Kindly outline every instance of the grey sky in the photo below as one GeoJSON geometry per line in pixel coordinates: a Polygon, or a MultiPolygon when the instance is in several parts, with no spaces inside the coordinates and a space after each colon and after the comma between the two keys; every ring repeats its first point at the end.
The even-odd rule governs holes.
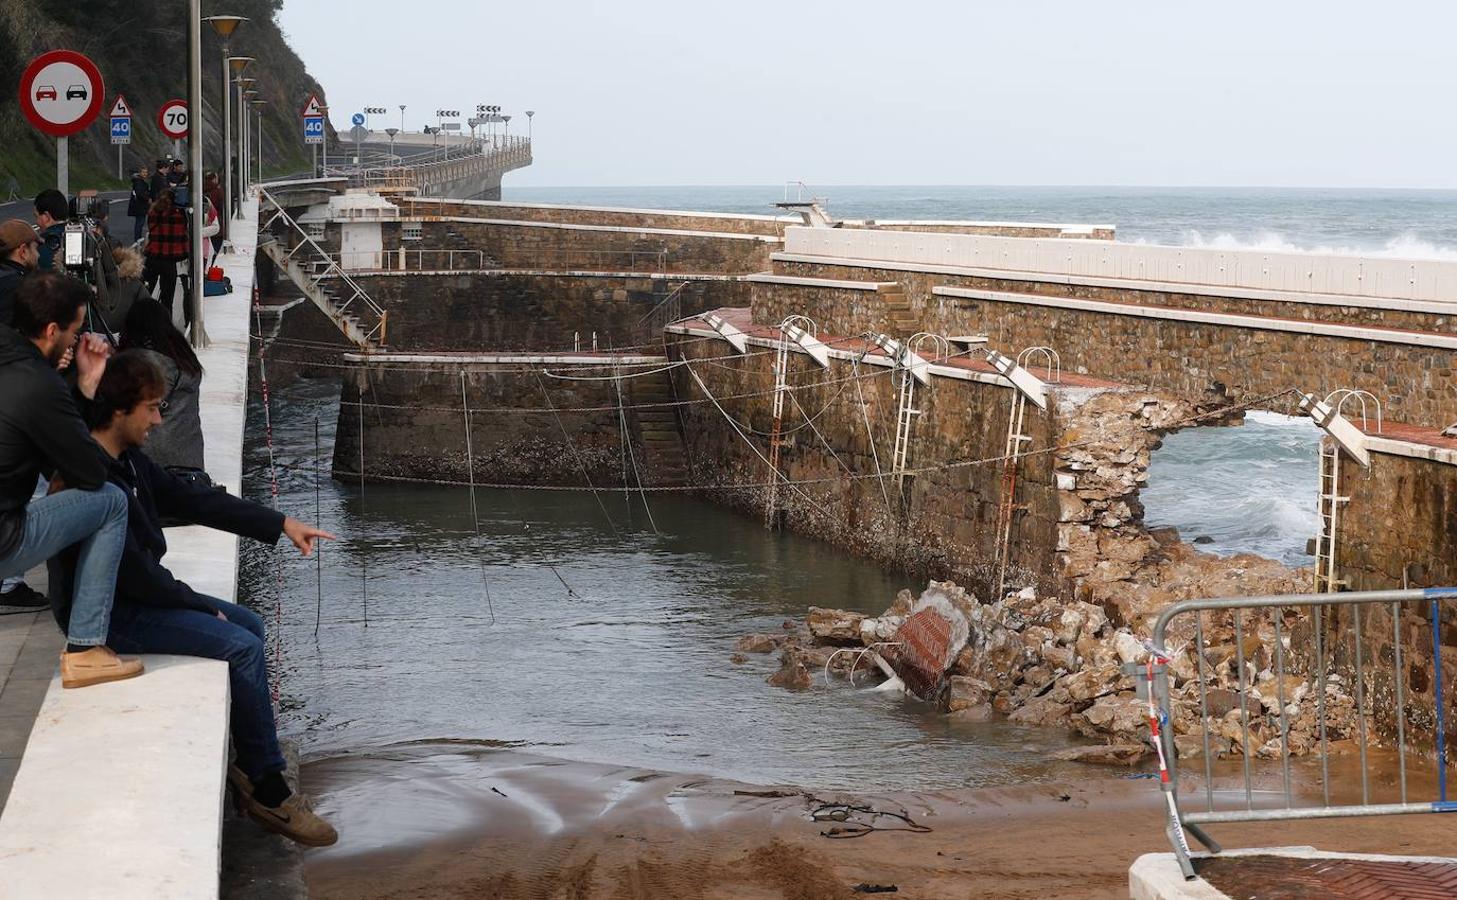
{"type": "Polygon", "coordinates": [[[366,105],[407,106],[406,126],[417,131],[438,106],[472,111],[477,103],[498,103],[514,114],[510,131],[525,131],[524,109],[535,109],[535,165],[508,178],[515,185],[774,184],[798,178],[813,184],[1059,184],[1457,187],[1457,68],[1451,46],[1457,27],[1457,4],[1446,2],[1183,2],[1176,0],[941,2],[623,0],[616,2],[483,3],[460,0],[354,0],[350,3],[288,0],[280,19],[294,46],[328,92],[335,126],[348,128],[348,114],[366,105]]]}

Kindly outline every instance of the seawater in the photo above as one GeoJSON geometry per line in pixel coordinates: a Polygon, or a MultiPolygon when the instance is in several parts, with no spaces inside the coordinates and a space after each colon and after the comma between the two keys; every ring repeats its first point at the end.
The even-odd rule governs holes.
{"type": "MultiPolygon", "coordinates": [[[[1326,189],[939,186],[815,186],[814,195],[827,198],[831,213],[844,218],[914,219],[960,219],[1117,225],[1119,241],[1242,249],[1324,252],[1416,258],[1457,259],[1457,191],[1326,189]]],[[[693,210],[766,215],[779,213],[772,203],[785,197],[783,186],[556,187],[513,187],[507,178],[502,197],[509,201],[693,210]]]]}
{"type": "Polygon", "coordinates": [[[1243,425],[1191,428],[1164,437],[1163,446],[1152,454],[1147,485],[1139,492],[1149,527],[1176,526],[1185,542],[1203,536],[1214,540],[1198,548],[1224,557],[1246,551],[1294,566],[1310,565],[1314,559],[1305,553],[1307,539],[1317,535],[1318,449],[1321,432],[1311,420],[1262,411],[1248,412],[1243,425]]]}
{"type": "MultiPolygon", "coordinates": [[[[617,490],[592,494],[521,490],[478,491],[481,539],[472,527],[468,490],[454,487],[338,483],[327,475],[340,387],[335,382],[306,380],[274,387],[271,405],[281,510],[339,533],[341,541],[325,544],[321,566],[299,557],[287,543],[275,550],[244,540],[239,591],[281,638],[281,730],[314,759],[415,743],[520,747],[565,758],[821,788],[919,789],[993,785],[1087,774],[1045,755],[1070,741],[1062,732],[952,721],[924,704],[839,682],[829,689],[818,672],[814,690],[793,692],[766,684],[778,660],[767,654],[732,662],[736,638],[751,632],[777,632],[813,604],[881,613],[902,586],[920,590],[922,581],[880,570],[803,536],[765,531],[762,522],[686,496],[650,494],[647,506],[617,490]]],[[[260,398],[251,397],[244,493],[268,503],[270,478],[260,398]]]]}

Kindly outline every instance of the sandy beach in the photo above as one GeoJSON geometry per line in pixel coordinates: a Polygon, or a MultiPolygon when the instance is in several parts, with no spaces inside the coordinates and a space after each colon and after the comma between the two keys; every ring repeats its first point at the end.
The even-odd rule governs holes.
{"type": "MultiPolygon", "coordinates": [[[[895,887],[897,896],[920,898],[1126,898],[1128,866],[1139,854],[1166,850],[1157,781],[1092,768],[1084,782],[964,791],[811,795],[789,787],[756,785],[618,766],[575,762],[490,746],[429,743],[316,762],[305,767],[305,783],[343,835],[338,846],[308,854],[307,872],[311,896],[326,898],[514,898],[741,900],[820,900],[866,896],[865,886],[895,887]],[[823,833],[865,822],[892,829],[908,827],[900,818],[853,813],[849,822],[813,821],[811,811],[833,802],[904,813],[929,832],[887,830],[836,839],[823,833]]],[[[1379,820],[1335,820],[1292,825],[1226,826],[1213,832],[1229,846],[1314,845],[1322,849],[1438,855],[1450,852],[1452,831],[1445,820],[1410,815],[1379,820]]]]}

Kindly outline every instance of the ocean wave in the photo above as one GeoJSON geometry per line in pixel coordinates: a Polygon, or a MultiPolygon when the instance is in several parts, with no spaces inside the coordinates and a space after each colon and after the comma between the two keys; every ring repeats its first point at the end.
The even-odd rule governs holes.
{"type": "Polygon", "coordinates": [[[1252,238],[1238,237],[1228,232],[1220,232],[1207,237],[1200,230],[1188,229],[1182,233],[1182,245],[1195,248],[1291,253],[1310,253],[1330,255],[1457,261],[1457,247],[1436,244],[1411,233],[1404,233],[1392,237],[1379,247],[1359,247],[1323,244],[1303,244],[1275,231],[1260,231],[1252,238]]]}

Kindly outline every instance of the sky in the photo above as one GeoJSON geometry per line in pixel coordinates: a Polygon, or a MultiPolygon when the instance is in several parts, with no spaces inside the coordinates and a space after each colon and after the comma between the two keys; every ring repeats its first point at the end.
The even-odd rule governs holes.
{"type": "Polygon", "coordinates": [[[800,179],[810,184],[1162,185],[1457,188],[1457,54],[1457,5],[1446,1],[1108,0],[964,0],[960,2],[779,0],[490,3],[477,0],[350,0],[286,0],[279,20],[294,47],[327,92],[334,127],[347,131],[350,114],[366,106],[406,107],[406,128],[418,131],[442,107],[470,112],[478,104],[497,104],[513,115],[510,132],[526,131],[525,110],[532,108],[533,166],[511,175],[513,185],[772,185],[800,179]]]}

